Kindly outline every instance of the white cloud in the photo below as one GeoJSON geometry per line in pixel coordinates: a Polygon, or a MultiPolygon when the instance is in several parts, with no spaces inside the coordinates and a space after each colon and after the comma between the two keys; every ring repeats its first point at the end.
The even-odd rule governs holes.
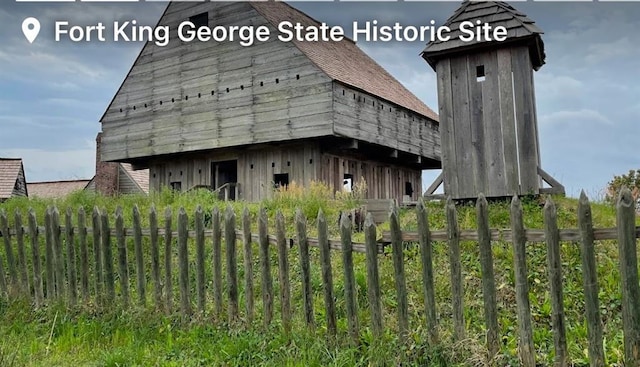
{"type": "Polygon", "coordinates": [[[589,64],[597,64],[604,63],[610,60],[614,60],[630,56],[638,52],[635,42],[631,40],[628,36],[625,36],[612,41],[593,43],[587,47],[588,54],[584,60],[589,64]]]}
{"type": "Polygon", "coordinates": [[[569,123],[578,123],[584,126],[585,124],[592,123],[611,125],[615,123],[598,111],[587,109],[580,109],[582,110],[564,111],[559,111],[540,116],[540,123],[548,124],[569,123]]]}

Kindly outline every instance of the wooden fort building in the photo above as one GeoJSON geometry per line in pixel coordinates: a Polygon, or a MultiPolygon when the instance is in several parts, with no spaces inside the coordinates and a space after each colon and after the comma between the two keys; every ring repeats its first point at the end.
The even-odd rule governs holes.
{"type": "Polygon", "coordinates": [[[307,186],[312,180],[325,182],[334,190],[342,189],[345,182],[355,184],[362,179],[366,180],[369,198],[417,199],[421,194],[421,173],[423,169],[440,167],[440,142],[436,114],[349,40],[337,42],[280,42],[277,25],[284,20],[315,26],[319,23],[283,2],[176,2],[169,4],[158,23],[171,29],[170,43],[163,47],[147,42],[102,118],[101,160],[132,163],[135,168],[150,168],[150,188],[157,190],[166,185],[182,191],[201,186],[217,189],[224,186],[237,188],[229,196],[254,201],[269,197],[276,186],[296,182],[307,186]],[[239,25],[267,26],[271,32],[270,40],[245,47],[236,42],[182,42],[177,36],[178,25],[186,20],[209,27],[239,25]]]}
{"type": "Polygon", "coordinates": [[[431,194],[443,180],[445,194],[455,199],[476,198],[480,192],[489,197],[503,197],[515,195],[539,194],[544,192],[564,193],[564,188],[541,168],[533,73],[545,63],[545,56],[541,30],[528,18],[507,3],[490,1],[465,1],[445,23],[452,31],[443,35],[450,37],[448,41],[437,40],[428,44],[421,55],[437,73],[437,78],[443,173],[426,193],[431,194]],[[482,40],[462,41],[460,26],[466,20],[475,25],[487,23],[494,29],[499,26],[507,28],[507,39],[499,42],[482,40]],[[543,187],[543,180],[547,182],[550,187],[543,187]]]}

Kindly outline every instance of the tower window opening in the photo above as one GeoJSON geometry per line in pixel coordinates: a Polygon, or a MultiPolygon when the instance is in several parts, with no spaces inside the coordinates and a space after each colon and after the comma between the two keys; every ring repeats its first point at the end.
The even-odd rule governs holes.
{"type": "Polygon", "coordinates": [[[486,77],[485,74],[485,70],[484,65],[478,65],[476,68],[476,78],[477,82],[481,82],[485,81],[486,77]]]}

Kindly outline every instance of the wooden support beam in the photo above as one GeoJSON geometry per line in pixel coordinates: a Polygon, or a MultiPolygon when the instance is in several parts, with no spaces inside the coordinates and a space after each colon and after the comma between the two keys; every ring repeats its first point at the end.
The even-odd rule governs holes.
{"type": "Polygon", "coordinates": [[[561,184],[550,175],[546,172],[540,167],[538,165],[537,171],[541,178],[548,184],[549,184],[550,188],[541,188],[539,193],[554,194],[560,194],[565,195],[565,187],[561,184]]]}
{"type": "Polygon", "coordinates": [[[390,153],[390,157],[394,158],[398,158],[398,151],[399,150],[395,149],[390,153]]]}
{"type": "Polygon", "coordinates": [[[434,193],[437,189],[443,182],[443,172],[441,172],[437,178],[434,181],[427,189],[423,195],[424,196],[430,196],[434,194],[434,193]]]}

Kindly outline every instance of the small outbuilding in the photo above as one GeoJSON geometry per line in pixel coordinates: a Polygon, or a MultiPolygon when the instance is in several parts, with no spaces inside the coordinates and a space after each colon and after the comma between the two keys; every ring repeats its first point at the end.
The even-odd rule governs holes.
{"type": "Polygon", "coordinates": [[[14,197],[24,197],[28,196],[28,192],[22,159],[18,158],[0,158],[0,202],[6,201],[8,199],[14,197]]]}

